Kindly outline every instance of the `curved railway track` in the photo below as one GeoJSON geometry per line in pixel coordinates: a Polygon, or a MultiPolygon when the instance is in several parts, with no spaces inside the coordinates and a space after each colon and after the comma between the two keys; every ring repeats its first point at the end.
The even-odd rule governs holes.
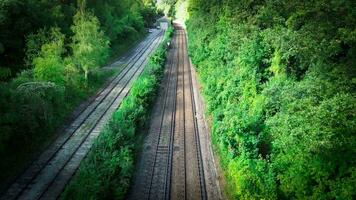
{"type": "Polygon", "coordinates": [[[141,157],[138,172],[133,185],[127,199],[152,199],[156,200],[163,199],[207,199],[204,170],[199,134],[198,123],[196,117],[196,108],[189,59],[187,53],[187,41],[185,30],[176,25],[171,50],[169,51],[166,66],[165,77],[162,83],[165,88],[161,90],[153,110],[152,115],[149,132],[146,138],[141,157]]]}
{"type": "Polygon", "coordinates": [[[151,35],[148,39],[140,44],[128,57],[129,58],[120,74],[111,80],[107,87],[103,89],[89,105],[86,109],[83,110],[74,121],[55,141],[48,149],[44,151],[38,159],[32,163],[28,169],[13,182],[0,199],[55,199],[60,195],[66,184],[74,174],[80,163],[89,150],[93,142],[113,113],[127,94],[133,82],[142,72],[149,56],[157,47],[163,39],[164,31],[158,31],[151,35]]]}

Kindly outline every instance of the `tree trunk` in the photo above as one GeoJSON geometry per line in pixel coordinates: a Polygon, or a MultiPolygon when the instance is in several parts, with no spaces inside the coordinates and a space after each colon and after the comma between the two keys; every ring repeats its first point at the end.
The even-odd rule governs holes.
{"type": "Polygon", "coordinates": [[[87,86],[88,84],[88,77],[89,71],[87,70],[85,70],[85,80],[87,86]]]}

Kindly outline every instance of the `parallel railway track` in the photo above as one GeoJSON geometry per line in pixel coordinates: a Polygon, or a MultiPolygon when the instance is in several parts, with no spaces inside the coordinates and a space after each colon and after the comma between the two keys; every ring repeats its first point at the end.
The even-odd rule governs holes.
{"type": "Polygon", "coordinates": [[[197,126],[195,102],[193,92],[189,58],[187,54],[187,41],[184,29],[176,26],[176,32],[172,44],[173,46],[168,55],[165,77],[163,81],[165,89],[161,91],[153,111],[149,132],[145,142],[138,174],[134,184],[128,197],[130,199],[207,199],[202,157],[200,148],[199,133],[197,126]]]}

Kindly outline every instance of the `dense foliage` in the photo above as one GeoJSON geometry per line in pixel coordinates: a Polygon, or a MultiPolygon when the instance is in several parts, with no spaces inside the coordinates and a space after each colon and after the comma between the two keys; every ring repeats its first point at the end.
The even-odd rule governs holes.
{"type": "Polygon", "coordinates": [[[0,156],[2,160],[0,164],[0,192],[8,181],[18,173],[25,164],[33,158],[34,154],[52,140],[55,132],[77,105],[95,92],[112,72],[104,71],[98,69],[109,61],[112,46],[116,52],[126,48],[146,33],[145,26],[149,26],[156,17],[155,5],[149,0],[127,1],[115,0],[96,1],[74,0],[62,1],[6,0],[0,0],[0,119],[0,156]]]}
{"type": "MultiPolygon", "coordinates": [[[[26,44],[26,39],[30,34],[35,34],[41,29],[56,26],[60,27],[64,34],[68,36],[72,36],[71,25],[77,9],[77,2],[89,10],[93,11],[101,23],[102,29],[112,42],[117,43],[122,43],[138,36],[144,30],[144,26],[148,27],[153,23],[157,14],[155,7],[155,1],[151,0],[139,0],[135,1],[127,0],[122,1],[116,0],[103,0],[99,1],[91,0],[66,0],[58,1],[44,0],[40,1],[32,0],[0,0],[0,71],[6,70],[12,72],[4,78],[0,76],[0,80],[10,76],[14,77],[18,71],[26,68],[23,58],[26,57],[26,51],[24,51],[26,44]]],[[[5,73],[1,73],[3,76],[5,73]]]]}
{"type": "Polygon", "coordinates": [[[88,155],[80,166],[79,170],[67,187],[63,195],[62,199],[124,199],[130,184],[134,171],[135,151],[140,145],[138,141],[139,134],[147,124],[151,106],[155,98],[164,69],[165,64],[167,47],[166,45],[172,36],[173,31],[171,27],[166,33],[165,40],[151,57],[145,71],[133,85],[128,96],[124,100],[117,111],[114,114],[111,120],[106,126],[95,142],[88,155]]]}
{"type": "Polygon", "coordinates": [[[192,59],[198,68],[209,113],[212,118],[213,139],[221,158],[222,166],[227,178],[229,198],[238,199],[356,199],[356,169],[356,98],[355,94],[356,34],[356,3],[351,0],[332,1],[326,0],[310,0],[293,1],[271,0],[262,1],[204,0],[189,0],[189,19],[187,23],[189,35],[189,48],[192,59]]]}
{"type": "MultiPolygon", "coordinates": [[[[21,70],[27,67],[23,63],[23,59],[25,55],[26,36],[36,32],[40,29],[45,27],[49,28],[55,25],[59,26],[64,32],[69,34],[69,28],[72,21],[72,17],[76,11],[75,10],[75,0],[57,1],[43,0],[45,1],[27,0],[0,0],[0,69],[7,69],[12,73],[8,74],[13,77],[21,70]]],[[[0,75],[1,80],[9,77],[10,76],[1,77],[0,75]]]]}

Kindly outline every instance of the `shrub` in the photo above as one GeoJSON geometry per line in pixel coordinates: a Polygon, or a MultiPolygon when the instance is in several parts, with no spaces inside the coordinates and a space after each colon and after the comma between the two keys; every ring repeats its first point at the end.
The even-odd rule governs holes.
{"type": "Polygon", "coordinates": [[[51,37],[49,42],[42,45],[41,50],[38,56],[33,59],[34,70],[35,78],[41,81],[51,81],[59,85],[64,85],[64,72],[65,68],[62,59],[62,55],[64,52],[64,35],[60,32],[58,28],[54,28],[50,30],[52,31],[50,38],[51,37]]]}

